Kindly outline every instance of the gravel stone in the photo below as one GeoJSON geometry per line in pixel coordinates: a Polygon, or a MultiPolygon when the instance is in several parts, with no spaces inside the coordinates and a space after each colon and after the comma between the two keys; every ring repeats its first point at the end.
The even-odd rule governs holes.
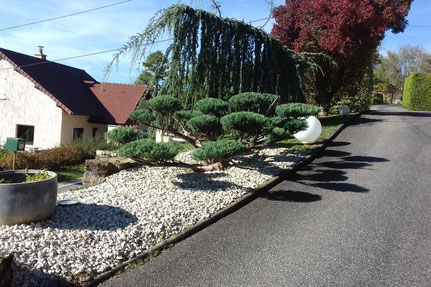
{"type": "MultiPolygon", "coordinates": [[[[35,223],[10,226],[0,226],[0,249],[14,254],[14,278],[11,286],[56,286],[67,280],[87,279],[115,267],[120,263],[138,255],[147,249],[165,240],[217,212],[242,196],[251,188],[255,188],[275,175],[283,169],[287,169],[304,157],[306,153],[293,151],[283,148],[266,148],[242,154],[231,159],[224,171],[218,172],[195,173],[188,169],[172,167],[141,167],[124,170],[107,178],[105,182],[93,187],[75,190],[58,194],[58,200],[75,199],[81,204],[70,206],[57,206],[54,215],[51,219],[35,223]]],[[[179,154],[177,159],[192,163],[191,152],[179,154]]]]}

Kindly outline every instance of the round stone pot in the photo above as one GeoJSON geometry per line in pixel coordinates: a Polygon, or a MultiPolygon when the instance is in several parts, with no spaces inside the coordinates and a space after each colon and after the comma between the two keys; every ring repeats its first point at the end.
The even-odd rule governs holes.
{"type": "MultiPolygon", "coordinates": [[[[39,221],[50,217],[55,210],[57,198],[57,174],[53,172],[47,171],[51,178],[39,181],[25,183],[25,170],[17,170],[15,171],[6,171],[0,172],[0,180],[3,179],[5,183],[0,183],[0,225],[9,225],[39,221]]],[[[34,174],[40,172],[40,170],[27,170],[27,174],[34,174]]]]}

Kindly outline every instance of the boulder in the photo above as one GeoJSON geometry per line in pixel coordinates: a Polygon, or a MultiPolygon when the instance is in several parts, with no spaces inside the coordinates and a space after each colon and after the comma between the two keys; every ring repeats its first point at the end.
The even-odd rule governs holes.
{"type": "Polygon", "coordinates": [[[101,156],[95,158],[97,159],[86,160],[85,165],[85,172],[83,176],[83,185],[93,185],[101,183],[105,180],[105,178],[120,171],[124,169],[140,166],[141,165],[134,160],[120,157],[105,157],[101,156]]]}
{"type": "Polygon", "coordinates": [[[12,267],[13,255],[11,254],[7,254],[0,251],[0,287],[7,287],[11,286],[12,276],[12,267]]]}

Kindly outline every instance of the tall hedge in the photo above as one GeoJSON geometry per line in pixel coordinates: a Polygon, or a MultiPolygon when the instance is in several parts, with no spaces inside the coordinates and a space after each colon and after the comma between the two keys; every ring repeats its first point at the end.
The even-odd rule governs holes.
{"type": "Polygon", "coordinates": [[[410,77],[406,78],[404,85],[403,96],[403,105],[406,109],[416,111],[431,111],[431,73],[413,73],[410,77]]]}

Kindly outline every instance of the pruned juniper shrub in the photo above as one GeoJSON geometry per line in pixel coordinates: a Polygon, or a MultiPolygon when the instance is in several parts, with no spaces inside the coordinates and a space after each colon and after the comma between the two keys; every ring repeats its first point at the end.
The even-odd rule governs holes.
{"type": "Polygon", "coordinates": [[[131,119],[142,123],[152,128],[162,130],[183,139],[195,148],[192,156],[201,163],[191,164],[176,161],[175,157],[182,147],[175,143],[157,143],[150,139],[133,139],[125,133],[109,137],[113,141],[124,144],[119,150],[119,154],[147,164],[179,166],[190,168],[197,171],[223,170],[222,161],[246,149],[252,148],[258,144],[270,144],[276,141],[289,138],[294,133],[308,127],[305,120],[306,116],[318,114],[320,108],[304,104],[285,104],[277,106],[278,96],[270,94],[244,93],[232,97],[229,102],[214,98],[206,98],[196,102],[193,110],[183,110],[181,103],[176,97],[165,95],[157,96],[147,101],[149,110],[136,110],[129,115],[131,119]],[[206,140],[204,145],[202,140],[206,140]]]}
{"type": "Polygon", "coordinates": [[[105,133],[105,138],[110,141],[111,141],[120,145],[123,145],[130,142],[146,138],[148,137],[147,132],[131,127],[119,127],[105,133]]]}

